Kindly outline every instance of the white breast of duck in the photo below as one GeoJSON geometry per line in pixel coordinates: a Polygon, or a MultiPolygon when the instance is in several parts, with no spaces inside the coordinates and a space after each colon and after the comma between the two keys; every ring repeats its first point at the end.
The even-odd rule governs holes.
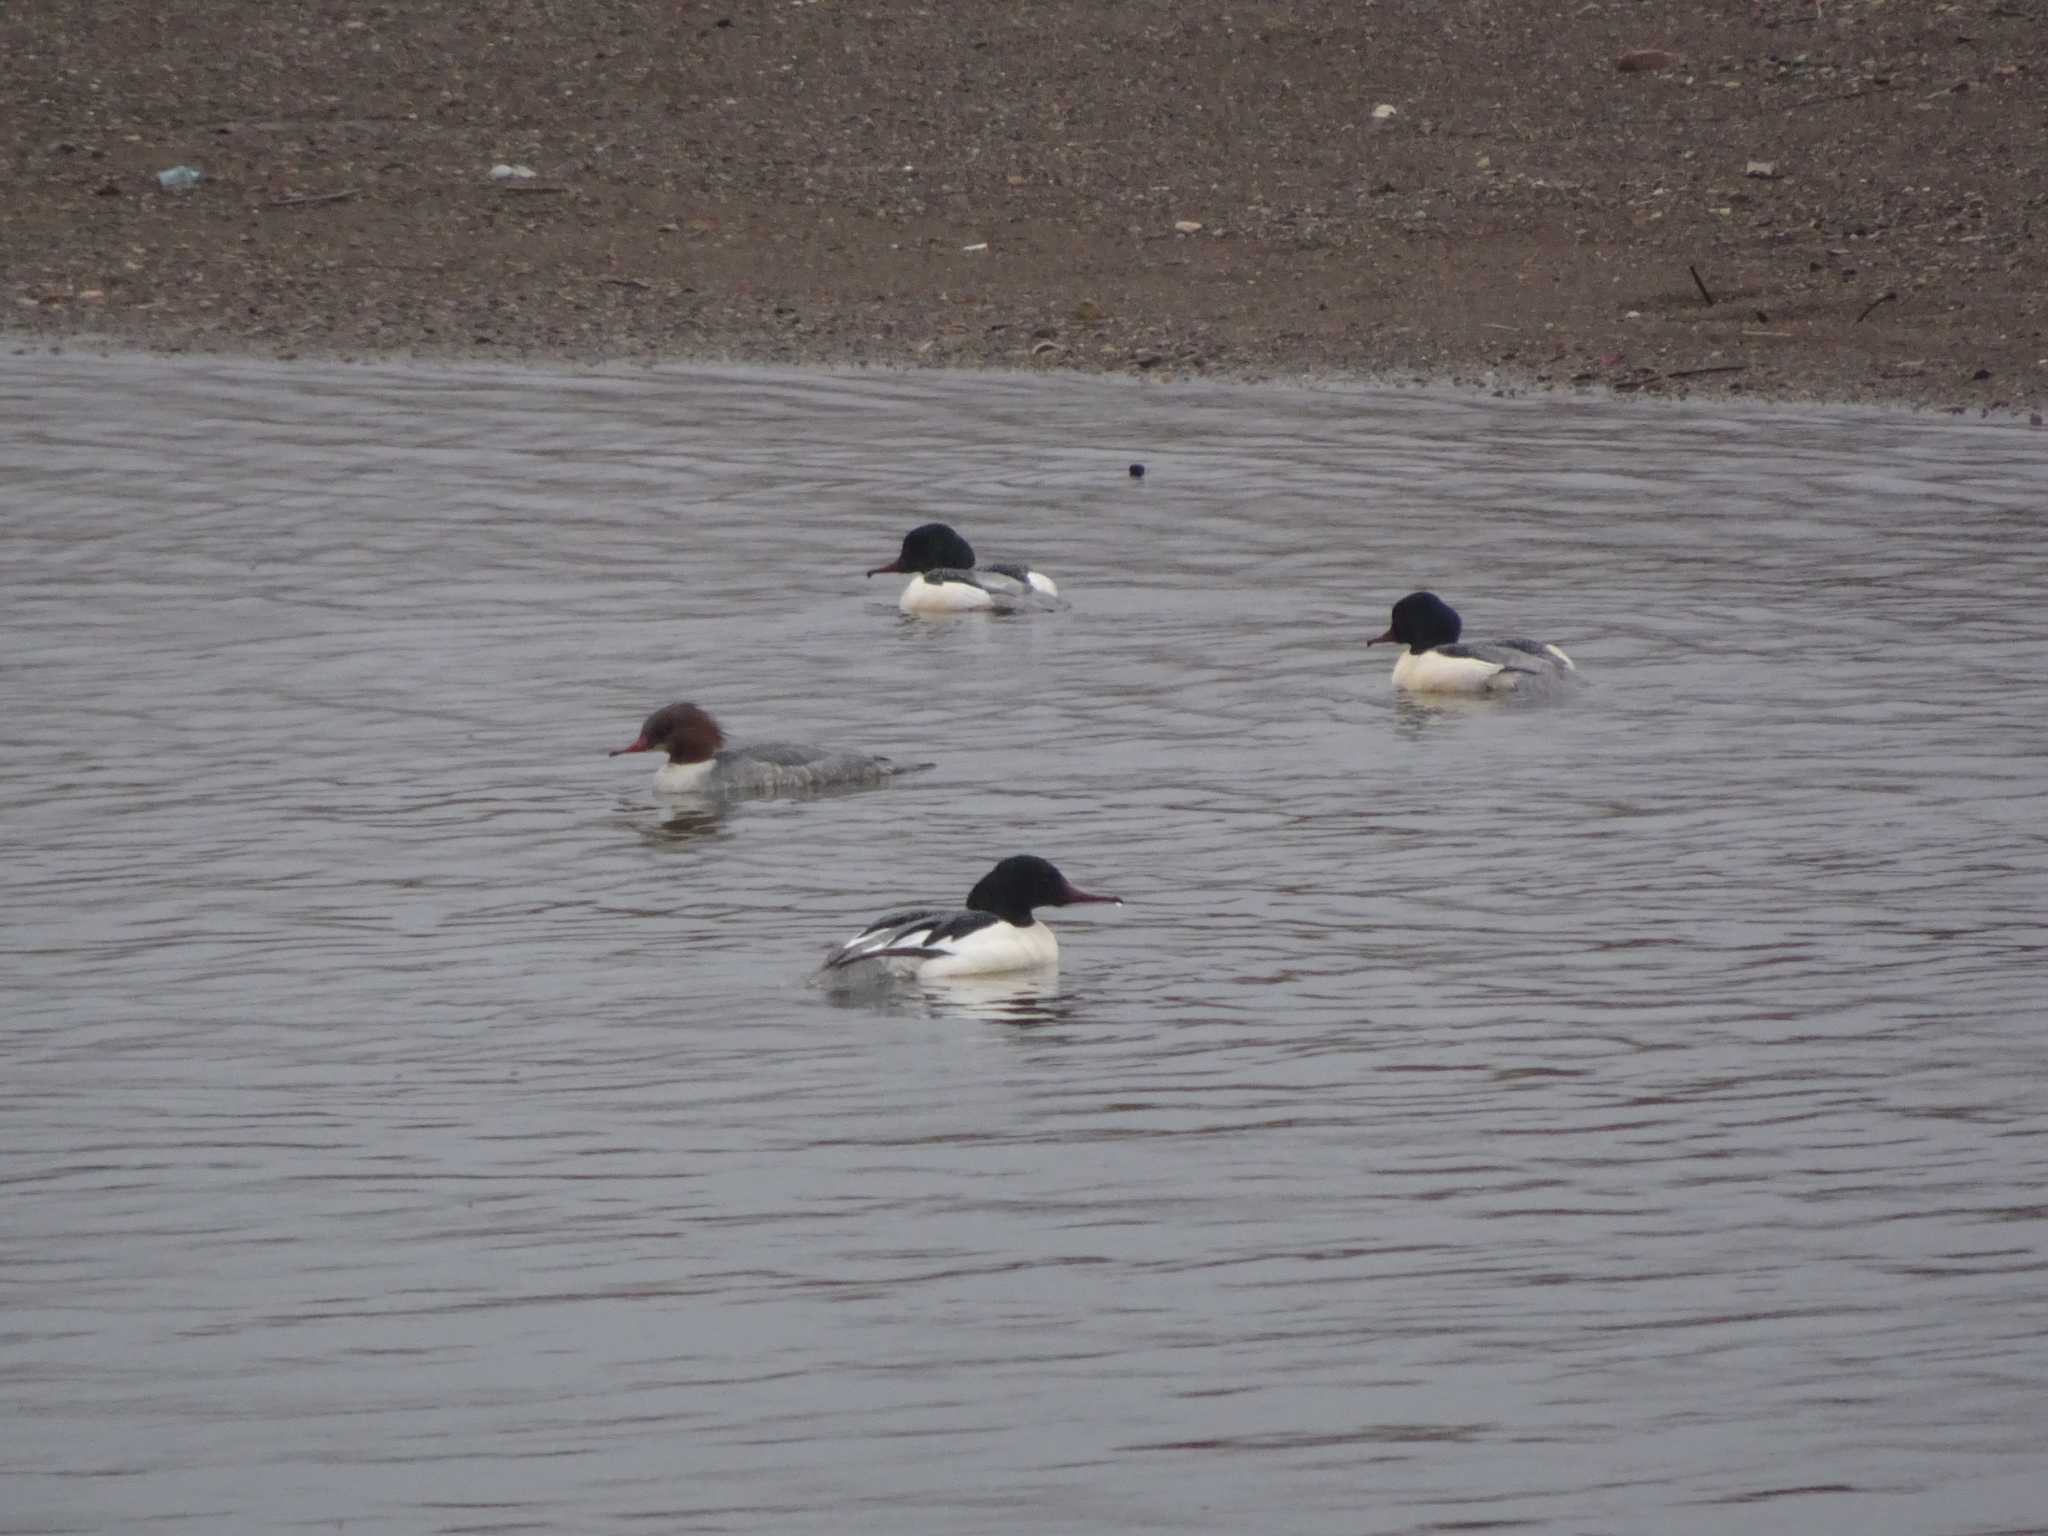
{"type": "Polygon", "coordinates": [[[655,787],[658,792],[669,794],[709,793],[709,782],[719,766],[715,758],[696,762],[667,761],[659,768],[655,776],[655,787]]]}
{"type": "Polygon", "coordinates": [[[1020,563],[1003,562],[979,566],[972,546],[947,524],[923,524],[906,535],[897,559],[867,574],[909,573],[913,576],[899,599],[899,611],[914,617],[969,612],[1006,612],[1059,606],[1057,585],[1051,578],[1020,563]]]}
{"type": "Polygon", "coordinates": [[[826,956],[823,972],[852,980],[864,973],[933,980],[1052,968],[1058,964],[1059,944],[1052,930],[1032,915],[1037,906],[1119,901],[1077,890],[1050,862],[1025,854],[1001,861],[971,890],[964,910],[919,909],[894,913],[870,925],[826,956]]]}
{"type": "Polygon", "coordinates": [[[1570,657],[1557,646],[1518,637],[1483,643],[1458,643],[1463,624],[1455,611],[1432,593],[1418,591],[1395,604],[1390,628],[1369,644],[1393,642],[1407,647],[1395,662],[1391,681],[1396,689],[1412,692],[1463,694],[1505,693],[1536,683],[1555,681],[1577,671],[1570,657]]]}

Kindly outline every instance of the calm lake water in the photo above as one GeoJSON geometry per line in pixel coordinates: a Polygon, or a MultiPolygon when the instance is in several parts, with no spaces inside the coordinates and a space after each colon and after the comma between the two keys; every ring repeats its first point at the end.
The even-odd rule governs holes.
{"type": "Polygon", "coordinates": [[[2048,1527],[2048,845],[2048,433],[1932,417],[1018,378],[341,367],[10,355],[0,360],[4,1065],[0,1080],[0,1531],[1098,1532],[1989,1533],[2048,1527]],[[826,947],[907,900],[956,901],[999,855],[1034,850],[1130,905],[1055,913],[1066,961],[1058,983],[850,1006],[804,984],[826,947]],[[654,705],[689,697],[741,739],[791,736],[938,763],[891,790],[712,813],[656,803],[648,757],[606,759],[654,705]],[[1591,681],[1558,707],[1430,710],[1396,703],[1378,634],[1394,597],[1428,584],[1479,634],[1524,631],[1566,645],[1591,681]],[[1018,620],[902,621],[880,565],[913,523],[938,518],[1058,576],[1072,611],[1018,620]]]}

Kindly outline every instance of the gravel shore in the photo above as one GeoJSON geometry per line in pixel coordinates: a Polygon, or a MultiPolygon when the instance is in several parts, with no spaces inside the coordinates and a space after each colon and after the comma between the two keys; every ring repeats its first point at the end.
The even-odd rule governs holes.
{"type": "Polygon", "coordinates": [[[888,0],[349,3],[190,0],[154,7],[43,0],[0,11],[0,101],[6,102],[0,324],[16,341],[283,355],[874,363],[1249,377],[1319,373],[2039,413],[2048,403],[2048,0],[1770,0],[1766,3],[1479,0],[1047,0],[1029,5],[888,0]],[[160,190],[154,173],[184,163],[205,175],[191,191],[160,190]]]}

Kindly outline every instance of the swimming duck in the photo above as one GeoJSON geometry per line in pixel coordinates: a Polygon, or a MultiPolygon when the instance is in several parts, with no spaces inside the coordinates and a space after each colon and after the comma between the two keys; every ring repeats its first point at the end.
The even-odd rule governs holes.
{"type": "Polygon", "coordinates": [[[1535,683],[1559,680],[1578,670],[1567,654],[1557,646],[1518,637],[1473,644],[1458,644],[1463,625],[1457,612],[1432,592],[1422,591],[1409,594],[1394,605],[1390,629],[1367,644],[1391,642],[1406,646],[1392,672],[1393,687],[1412,692],[1477,694],[1510,692],[1535,683]]]}
{"type": "Polygon", "coordinates": [[[1033,917],[1035,907],[1087,903],[1122,903],[1118,897],[1088,893],[1075,888],[1055,865],[1037,856],[1019,855],[1000,860],[969,892],[964,909],[914,909],[893,913],[876,921],[826,956],[822,973],[837,973],[839,980],[886,977],[930,979],[1020,971],[1057,966],[1058,943],[1051,929],[1033,917]]]}
{"type": "Polygon", "coordinates": [[[913,577],[899,600],[899,609],[907,615],[924,616],[972,611],[1009,612],[1060,607],[1056,585],[1050,578],[1016,561],[977,567],[973,547],[948,524],[932,523],[913,528],[904,538],[897,559],[866,574],[911,573],[913,577]]]}
{"type": "Polygon", "coordinates": [[[710,714],[691,702],[667,704],[648,716],[635,740],[607,755],[663,750],[669,757],[656,774],[655,789],[661,793],[715,795],[733,797],[807,793],[831,788],[879,785],[898,774],[930,768],[932,763],[898,766],[887,758],[796,743],[776,742],[726,749],[724,733],[710,714]]]}

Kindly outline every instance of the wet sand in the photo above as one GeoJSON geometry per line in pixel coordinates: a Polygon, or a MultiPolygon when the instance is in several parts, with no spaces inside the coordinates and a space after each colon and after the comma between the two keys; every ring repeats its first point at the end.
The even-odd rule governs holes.
{"type": "Polygon", "coordinates": [[[872,363],[1256,377],[1310,373],[2039,413],[2048,402],[2048,304],[2039,244],[2048,221],[2048,7],[2039,0],[1822,0],[1704,8],[1663,0],[1550,7],[1425,0],[998,5],[783,3],[176,5],[147,10],[51,0],[0,13],[0,83],[8,173],[0,235],[1,326],[21,343],[298,355],[872,363]],[[154,173],[181,163],[204,171],[197,189],[161,191],[154,173]],[[492,181],[498,163],[532,168],[532,179],[492,181]]]}

